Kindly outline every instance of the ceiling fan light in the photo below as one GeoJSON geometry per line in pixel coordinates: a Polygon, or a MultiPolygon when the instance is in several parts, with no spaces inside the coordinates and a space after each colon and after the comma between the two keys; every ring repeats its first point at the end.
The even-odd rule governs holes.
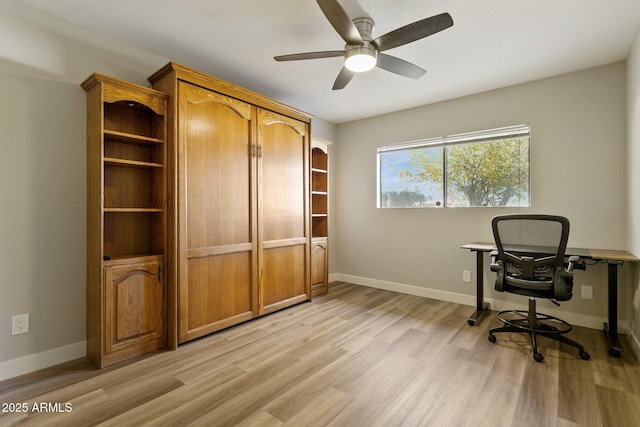
{"type": "Polygon", "coordinates": [[[377,54],[376,50],[368,46],[358,46],[353,48],[352,48],[345,51],[345,67],[351,71],[356,72],[364,72],[370,70],[376,66],[377,58],[377,54]]]}

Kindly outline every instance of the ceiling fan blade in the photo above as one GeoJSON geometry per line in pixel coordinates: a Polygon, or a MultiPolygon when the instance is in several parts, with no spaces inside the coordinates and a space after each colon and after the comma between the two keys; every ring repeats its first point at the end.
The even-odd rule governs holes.
{"type": "Polygon", "coordinates": [[[350,45],[362,45],[364,44],[358,29],[342,7],[336,0],[317,0],[317,2],[322,11],[330,23],[342,38],[350,45]]]}
{"type": "Polygon", "coordinates": [[[378,52],[394,48],[412,42],[439,32],[452,26],[453,22],[452,17],[447,13],[443,13],[407,25],[392,31],[377,38],[371,42],[378,48],[378,52]]]}
{"type": "Polygon", "coordinates": [[[335,81],[332,89],[335,90],[339,90],[344,88],[350,81],[355,74],[355,72],[349,70],[345,67],[344,66],[338,75],[335,81]]]}
{"type": "Polygon", "coordinates": [[[387,71],[406,77],[414,79],[418,79],[426,73],[427,71],[411,63],[396,57],[382,53],[378,53],[376,66],[387,71]]]}
{"type": "Polygon", "coordinates": [[[344,51],[320,51],[318,52],[313,52],[293,54],[277,56],[273,57],[277,61],[288,61],[303,60],[314,59],[335,57],[339,57],[344,56],[344,51]]]}

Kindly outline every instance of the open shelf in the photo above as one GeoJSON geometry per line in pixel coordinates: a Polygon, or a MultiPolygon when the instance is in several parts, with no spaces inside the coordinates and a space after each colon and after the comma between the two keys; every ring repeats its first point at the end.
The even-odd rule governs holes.
{"type": "Polygon", "coordinates": [[[161,168],[165,166],[160,163],[145,162],[143,161],[130,160],[114,158],[105,158],[104,161],[106,165],[126,167],[149,168],[161,168]]]}
{"type": "Polygon", "coordinates": [[[328,248],[329,214],[328,161],[328,147],[320,142],[311,149],[311,233],[312,237],[311,262],[311,273],[312,295],[315,296],[328,292],[328,248]]]}
{"type": "Polygon", "coordinates": [[[113,141],[145,145],[150,144],[157,144],[164,143],[164,140],[160,138],[151,137],[123,132],[111,130],[105,130],[104,132],[105,138],[113,141]]]}
{"type": "Polygon", "coordinates": [[[104,208],[104,212],[111,213],[161,213],[165,211],[163,209],[155,208],[104,208]]]}
{"type": "Polygon", "coordinates": [[[322,237],[326,238],[328,235],[328,226],[327,215],[317,215],[319,216],[314,215],[312,218],[312,236],[315,238],[322,237]]]}
{"type": "Polygon", "coordinates": [[[122,100],[114,102],[104,102],[104,131],[106,135],[114,135],[118,138],[122,138],[127,139],[131,142],[160,142],[165,140],[165,120],[164,116],[157,114],[150,108],[140,102],[127,100],[122,100]]]}
{"type": "Polygon", "coordinates": [[[105,210],[104,219],[105,226],[103,242],[103,256],[111,259],[145,255],[160,255],[164,253],[164,241],[162,237],[162,212],[119,211],[109,211],[105,210]]]}
{"type": "Polygon", "coordinates": [[[312,170],[315,169],[326,171],[328,170],[328,156],[322,149],[318,148],[312,148],[312,162],[311,166],[312,170]]]}
{"type": "Polygon", "coordinates": [[[111,164],[105,165],[104,176],[103,201],[105,209],[123,209],[127,208],[140,209],[153,209],[161,211],[165,208],[165,198],[162,192],[164,188],[163,173],[163,168],[151,167],[120,167],[123,165],[118,163],[116,167],[111,164]]]}
{"type": "Polygon", "coordinates": [[[311,157],[311,201],[312,223],[312,238],[324,238],[328,237],[328,157],[326,152],[320,148],[312,148],[311,157]]]}
{"type": "Polygon", "coordinates": [[[328,215],[328,193],[313,193],[312,196],[312,216],[321,215],[328,215]]]}
{"type": "Polygon", "coordinates": [[[104,102],[103,153],[103,260],[111,265],[143,259],[157,261],[165,252],[165,215],[166,192],[165,154],[166,150],[165,137],[165,118],[153,110],[142,102],[127,100],[119,100],[114,102],[104,102]]]}
{"type": "Polygon", "coordinates": [[[327,192],[328,188],[328,175],[327,171],[312,170],[312,186],[311,188],[312,192],[327,192]]]}
{"type": "Polygon", "coordinates": [[[159,254],[131,254],[131,255],[112,257],[107,257],[110,259],[105,259],[104,262],[105,267],[120,265],[155,262],[163,260],[163,255],[159,254]]]}
{"type": "Polygon", "coordinates": [[[151,167],[162,167],[164,163],[164,144],[162,140],[148,137],[128,134],[123,134],[119,132],[105,132],[104,141],[104,160],[113,164],[119,163],[125,165],[129,162],[130,166],[151,167]]]}

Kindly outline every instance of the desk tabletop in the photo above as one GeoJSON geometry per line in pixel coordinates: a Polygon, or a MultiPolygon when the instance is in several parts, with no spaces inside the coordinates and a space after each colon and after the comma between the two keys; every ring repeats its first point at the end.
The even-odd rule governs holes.
{"type": "MultiPolygon", "coordinates": [[[[636,262],[640,261],[637,257],[626,251],[622,250],[599,249],[579,248],[572,248],[568,247],[565,251],[566,255],[577,255],[586,258],[605,261],[609,260],[616,261],[621,261],[636,262]]],[[[460,248],[464,249],[468,249],[472,251],[489,252],[496,249],[495,243],[491,242],[473,242],[464,245],[460,248]]]]}
{"type": "Polygon", "coordinates": [[[592,258],[598,260],[613,260],[634,262],[638,262],[640,260],[630,253],[626,251],[620,250],[598,249],[589,249],[592,258]]]}

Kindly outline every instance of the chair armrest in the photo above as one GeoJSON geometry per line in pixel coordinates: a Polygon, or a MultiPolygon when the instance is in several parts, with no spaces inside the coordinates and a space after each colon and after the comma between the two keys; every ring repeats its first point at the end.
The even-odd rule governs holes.
{"type": "Polygon", "coordinates": [[[502,267],[502,263],[501,262],[497,260],[498,254],[498,250],[494,250],[490,252],[491,262],[490,267],[491,271],[495,272],[499,271],[502,267]]]}
{"type": "Polygon", "coordinates": [[[504,269],[504,262],[498,259],[499,252],[496,249],[490,252],[491,259],[490,270],[496,273],[495,284],[495,290],[500,292],[504,292],[504,278],[505,274],[504,269]]]}
{"type": "Polygon", "coordinates": [[[566,272],[572,272],[574,268],[579,269],[584,269],[584,265],[581,258],[578,256],[569,256],[569,262],[567,267],[566,272]]]}

